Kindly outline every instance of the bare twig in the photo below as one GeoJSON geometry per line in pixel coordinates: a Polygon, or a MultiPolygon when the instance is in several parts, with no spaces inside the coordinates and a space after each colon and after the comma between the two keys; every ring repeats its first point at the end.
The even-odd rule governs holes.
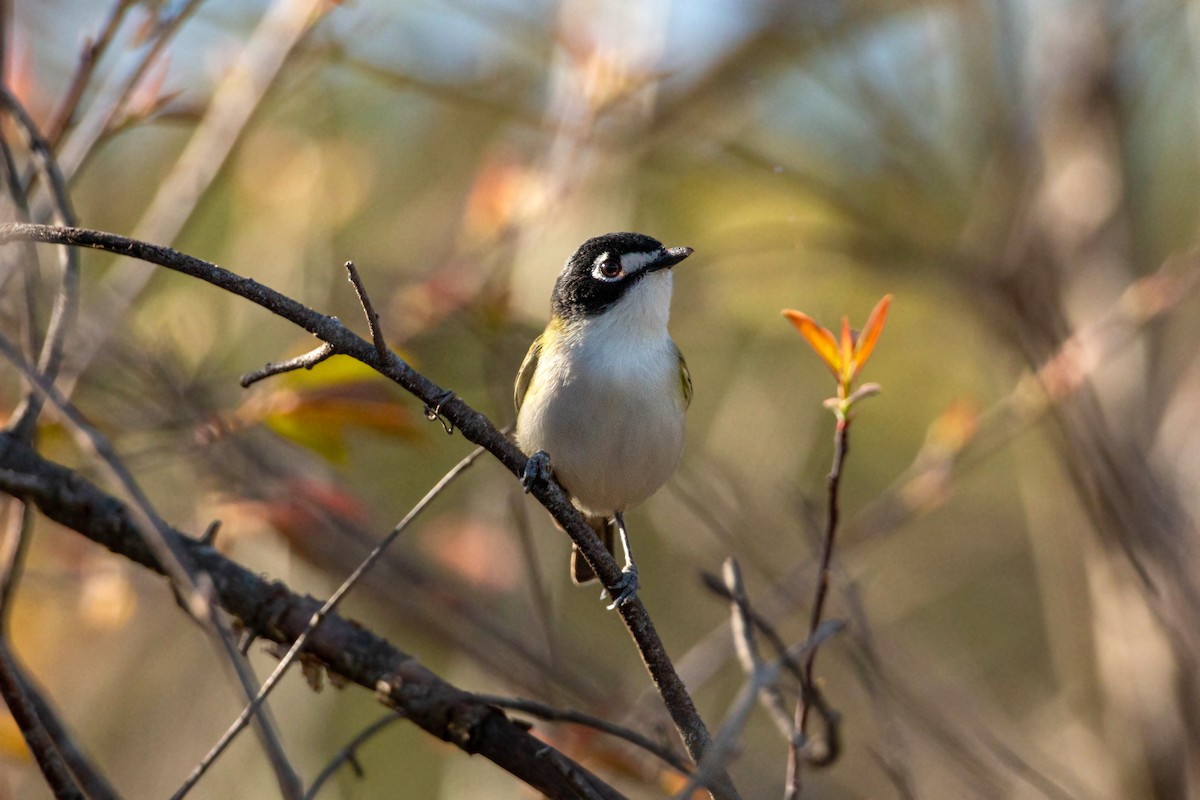
{"type": "Polygon", "coordinates": [[[381,717],[358,733],[346,746],[342,748],[314,779],[305,795],[303,800],[314,800],[323,786],[343,764],[349,763],[356,775],[362,777],[363,771],[357,760],[357,751],[370,739],[389,726],[406,718],[401,713],[391,712],[381,717]]]}
{"type": "Polygon", "coordinates": [[[60,719],[59,714],[44,697],[44,693],[24,670],[14,654],[6,648],[5,639],[0,638],[0,647],[8,661],[8,665],[32,706],[43,728],[77,784],[89,800],[116,800],[118,795],[85,753],[77,744],[60,719]]]}
{"type": "Polygon", "coordinates": [[[802,658],[809,654],[828,638],[841,630],[845,624],[836,620],[828,620],[819,624],[817,629],[804,641],[785,651],[785,656],[762,666],[747,679],[731,706],[725,721],[714,740],[712,746],[702,759],[685,787],[675,795],[680,800],[686,800],[697,787],[702,786],[723,768],[734,747],[763,686],[777,683],[788,661],[802,658]]]}
{"type": "Polygon", "coordinates": [[[687,775],[692,771],[690,765],[674,752],[641,733],[598,717],[571,709],[563,709],[535,701],[521,698],[511,698],[494,695],[474,694],[474,698],[481,702],[507,709],[526,713],[548,721],[572,723],[592,728],[629,742],[656,757],[678,772],[687,775]]]}
{"type": "Polygon", "coordinates": [[[50,788],[58,800],[87,800],[71,774],[45,728],[17,673],[6,644],[0,638],[0,693],[22,733],[50,788]]]}
{"type": "Polygon", "coordinates": [[[6,635],[11,614],[12,596],[22,571],[33,518],[33,509],[19,501],[14,500],[5,505],[8,516],[2,553],[0,551],[0,636],[6,635]]]}
{"type": "Polygon", "coordinates": [[[67,90],[47,130],[47,140],[52,147],[57,145],[73,120],[80,101],[99,61],[107,48],[134,0],[116,0],[98,33],[95,37],[90,37],[85,41],[67,90]]]}
{"type": "MultiPolygon", "coordinates": [[[[731,597],[731,626],[735,648],[747,676],[753,676],[763,667],[754,635],[755,626],[751,616],[751,609],[737,561],[731,557],[723,563],[723,579],[731,597]]],[[[760,686],[759,698],[772,721],[788,742],[792,745],[793,733],[793,724],[786,710],[778,684],[773,683],[760,686]]]]}
{"type": "Polygon", "coordinates": [[[554,628],[551,622],[551,601],[537,546],[530,528],[527,506],[523,503],[523,494],[515,489],[509,496],[513,525],[526,565],[531,604],[544,642],[546,659],[553,668],[559,665],[559,652],[554,628]]]}
{"type": "MultiPolygon", "coordinates": [[[[170,172],[158,182],[158,190],[135,229],[142,239],[173,242],[224,165],[240,137],[297,44],[332,5],[323,0],[274,0],[214,93],[207,110],[170,172]]],[[[73,355],[71,369],[64,376],[65,393],[69,396],[78,377],[86,369],[145,286],[152,271],[139,269],[119,269],[110,271],[99,286],[104,301],[96,304],[89,320],[85,320],[88,335],[81,338],[78,350],[73,355]]],[[[82,150],[73,162],[66,156],[62,157],[68,175],[77,170],[101,136],[105,135],[131,92],[186,20],[204,0],[189,0],[178,12],[160,22],[153,41],[96,128],[83,132],[82,150]]]]}
{"type": "Polygon", "coordinates": [[[376,352],[381,360],[387,360],[388,347],[381,328],[379,316],[375,310],[357,269],[353,261],[347,261],[344,265],[364,313],[376,352]]]}
{"type": "Polygon", "coordinates": [[[272,376],[300,369],[309,370],[336,354],[334,348],[328,343],[324,343],[318,347],[304,354],[284,361],[270,363],[259,369],[241,376],[239,382],[242,387],[246,388],[259,381],[272,376]]]}
{"type": "MultiPolygon", "coordinates": [[[[577,797],[565,778],[536,755],[548,747],[493,707],[482,705],[420,665],[418,661],[363,627],[332,613],[312,636],[306,651],[349,681],[378,691],[381,700],[405,713],[417,726],[469,753],[481,755],[553,799],[577,797]]],[[[45,460],[25,443],[0,432],[0,490],[37,506],[44,515],[133,561],[162,573],[163,568],[133,523],[131,509],[66,468],[45,460]]],[[[261,638],[287,645],[307,629],[318,602],[293,593],[281,583],[268,581],[203,544],[169,528],[165,532],[211,580],[222,605],[250,631],[261,638]]],[[[604,799],[613,800],[622,796],[598,780],[593,785],[604,799]]]]}
{"type": "MultiPolygon", "coordinates": [[[[79,287],[78,254],[68,247],[63,250],[63,273],[61,283],[55,299],[41,353],[38,360],[38,370],[48,383],[53,383],[62,365],[66,337],[77,312],[79,287]]],[[[60,225],[74,225],[75,217],[65,179],[51,150],[32,118],[16,98],[4,87],[0,85],[0,102],[12,117],[25,137],[39,174],[43,176],[51,196],[54,220],[60,225]]],[[[21,408],[14,412],[10,427],[21,436],[31,436],[43,403],[37,392],[31,391],[24,400],[21,408]]]]}
{"type": "MultiPolygon", "coordinates": [[[[828,500],[826,524],[810,622],[810,632],[816,630],[821,623],[829,585],[829,577],[839,518],[839,489],[843,464],[849,449],[848,434],[850,417],[838,415],[835,429],[833,466],[827,478],[828,500]]],[[[837,748],[827,741],[823,754],[812,756],[810,746],[806,739],[807,726],[812,704],[802,691],[796,707],[795,718],[796,740],[789,749],[784,800],[792,800],[799,797],[801,786],[801,758],[815,765],[827,765],[837,756],[837,748]]],[[[804,685],[812,687],[817,648],[808,650],[804,664],[804,685]]]]}
{"type": "Polygon", "coordinates": [[[99,108],[84,130],[76,129],[62,151],[63,172],[72,179],[100,141],[124,107],[127,100],[147,72],[157,61],[183,24],[198,8],[204,0],[189,0],[171,16],[159,19],[154,32],[145,46],[138,60],[125,76],[123,81],[104,108],[99,108]]]}
{"type": "MultiPolygon", "coordinates": [[[[784,667],[799,683],[801,695],[807,704],[816,711],[821,721],[823,730],[822,740],[825,745],[825,758],[831,761],[840,751],[840,714],[827,703],[822,692],[816,684],[809,684],[802,664],[790,655],[789,647],[766,618],[746,602],[737,612],[758,630],[771,645],[784,667]]],[[[708,573],[702,573],[702,579],[706,588],[727,600],[735,602],[735,595],[722,580],[708,573]]],[[[791,732],[786,736],[792,741],[797,741],[799,737],[795,734],[793,723],[789,722],[788,727],[791,732]]]]}
{"type": "Polygon", "coordinates": [[[876,755],[882,769],[894,786],[901,800],[916,800],[907,753],[904,747],[904,737],[891,706],[891,700],[887,695],[886,687],[881,679],[884,674],[884,660],[879,653],[871,627],[857,587],[852,580],[845,580],[844,594],[853,623],[853,640],[861,651],[861,657],[856,659],[860,682],[868,694],[880,733],[881,749],[876,755]]]}
{"type": "Polygon", "coordinates": [[[172,796],[172,800],[182,800],[209,768],[253,717],[322,623],[360,579],[376,562],[391,544],[428,505],[484,452],[483,447],[477,447],[446,473],[371,552],[355,570],[313,615],[305,629],[296,638],[286,653],[239,716],[172,796]]]}
{"type": "Polygon", "coordinates": [[[217,535],[222,524],[221,520],[215,519],[209,523],[199,540],[206,545],[213,546],[217,535]]]}
{"type": "Polygon", "coordinates": [[[214,94],[207,112],[173,166],[171,173],[160,182],[158,191],[136,229],[138,237],[161,241],[173,241],[224,164],[242,132],[296,46],[312,27],[332,6],[324,0],[275,0],[265,13],[214,94]]]}
{"type": "MultiPolygon", "coordinates": [[[[0,226],[0,242],[27,240],[95,248],[144,260],[209,282],[259,305],[297,325],[391,379],[431,407],[439,404],[441,414],[451,421],[467,439],[488,449],[514,476],[522,477],[527,457],[484,416],[457,397],[446,398],[448,393],[391,352],[382,361],[374,347],[333,318],[319,313],[259,283],[174,250],[109,233],[84,229],[13,223],[0,226]]],[[[693,761],[700,759],[711,745],[711,737],[665,649],[641,600],[636,599],[617,610],[636,644],[644,664],[656,686],[693,761]]],[[[618,565],[555,481],[539,482],[531,492],[570,536],[611,595],[615,592],[622,573],[618,565]]],[[[721,774],[715,782],[713,794],[721,800],[739,796],[728,776],[721,774]]]]}
{"type": "MultiPolygon", "coordinates": [[[[228,624],[212,607],[208,582],[202,576],[198,579],[187,557],[166,533],[168,526],[154,510],[149,500],[116,453],[108,439],[86,420],[80,412],[26,363],[6,337],[0,334],[0,353],[16,367],[40,396],[51,403],[62,416],[79,447],[94,457],[101,468],[130,502],[135,525],[170,577],[183,607],[210,632],[227,657],[244,692],[249,696],[254,695],[253,677],[238,651],[228,624]]],[[[288,763],[269,718],[265,713],[259,716],[259,735],[286,797],[297,798],[301,795],[299,780],[288,763]]]]}

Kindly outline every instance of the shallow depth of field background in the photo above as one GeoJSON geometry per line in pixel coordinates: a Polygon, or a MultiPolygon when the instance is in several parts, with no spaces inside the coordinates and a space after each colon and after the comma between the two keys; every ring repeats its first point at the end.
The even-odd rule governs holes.
{"type": "MultiPolygon", "coordinates": [[[[993,409],[1072,332],[1129,309],[1127,287],[1195,244],[1200,197],[1200,10],[1184,3],[1015,2],[588,2],[354,0],[330,8],[288,58],[209,186],[196,197],[178,191],[194,173],[182,158],[263,18],[304,2],[202,2],[110,133],[71,171],[80,224],[164,243],[251,277],[366,331],[341,263],[356,261],[398,353],[501,425],[512,422],[511,381],[529,342],[545,322],[552,281],[575,245],[593,234],[634,229],[697,252],[676,270],[672,328],[696,384],[678,476],[629,517],[647,606],[714,729],[744,680],[728,642],[728,610],[697,577],[736,555],[752,596],[790,642],[804,638],[832,444],[831,377],[779,313],[797,307],[831,327],[846,313],[858,325],[883,294],[896,295],[889,321],[864,377],[884,392],[861,405],[851,436],[831,615],[850,623],[817,660],[828,700],[844,714],[844,756],[807,780],[806,797],[1171,798],[1197,746],[1176,693],[1180,666],[1122,546],[1143,520],[1113,511],[1112,486],[1152,482],[1189,553],[1195,549],[1200,473],[1194,442],[1200,398],[1197,303],[1189,298],[1128,335],[1089,340],[1077,365],[1088,413],[1023,411],[997,434],[993,409]],[[952,454],[979,429],[993,438],[955,465],[952,454]],[[1087,444],[1117,442],[1111,464],[1087,444]]],[[[313,347],[312,338],[259,309],[185,277],[84,253],[83,328],[70,347],[87,355],[73,397],[116,444],[167,520],[197,535],[214,518],[229,556],[300,591],[324,597],[470,445],[423,418],[419,404],[379,378],[338,360],[241,390],[240,374],[313,347]],[[111,319],[113,287],[130,301],[111,319]]],[[[433,506],[343,609],[461,687],[573,706],[673,737],[620,620],[567,578],[568,540],[498,464],[484,458],[433,506]]],[[[167,797],[241,709],[219,659],[157,578],[41,521],[16,610],[15,647],[112,781],[128,797],[167,797]]],[[[523,795],[513,779],[401,722],[362,749],[363,779],[344,771],[324,797],[503,798],[523,795]]],[[[15,0],[8,34],[10,86],[43,124],[57,107],[85,37],[98,29],[110,3],[15,0]]],[[[271,702],[293,762],[307,780],[382,708],[358,688],[310,690],[297,671],[271,702]]],[[[539,731],[636,798],[664,793],[645,763],[586,731],[539,724],[539,731]]],[[[779,796],[786,747],[757,711],[730,769],[746,798],[779,796]]],[[[277,793],[254,737],[244,735],[192,796],[255,799],[277,793]]],[[[85,118],[133,60],[150,3],[132,8],[82,105],[85,118]]],[[[7,720],[0,728],[0,797],[50,797],[7,720]]],[[[49,417],[38,437],[44,453],[87,471],[86,461],[49,417]]],[[[22,308],[10,287],[0,297],[0,326],[15,337],[22,308]]],[[[0,414],[19,402],[20,382],[0,366],[0,414]]],[[[256,645],[252,661],[263,676],[275,661],[256,645]]],[[[43,250],[47,303],[57,260],[43,250]]]]}

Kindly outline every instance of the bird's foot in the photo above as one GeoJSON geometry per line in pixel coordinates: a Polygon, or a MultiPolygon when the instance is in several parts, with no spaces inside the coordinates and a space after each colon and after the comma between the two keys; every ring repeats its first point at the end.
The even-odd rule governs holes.
{"type": "Polygon", "coordinates": [[[522,485],[525,493],[529,494],[537,483],[549,481],[552,476],[552,466],[549,454],[543,450],[539,450],[530,456],[527,461],[522,478],[522,485]]]}
{"type": "MultiPolygon", "coordinates": [[[[627,565],[622,571],[620,579],[614,587],[616,593],[611,604],[607,605],[607,610],[612,610],[622,606],[636,598],[639,587],[638,571],[636,565],[627,565]]],[[[606,589],[601,594],[601,599],[605,598],[608,593],[606,589]]]]}

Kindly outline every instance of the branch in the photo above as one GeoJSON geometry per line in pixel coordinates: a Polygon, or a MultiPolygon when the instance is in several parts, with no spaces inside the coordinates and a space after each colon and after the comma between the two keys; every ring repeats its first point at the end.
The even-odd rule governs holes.
{"type": "MultiPolygon", "coordinates": [[[[11,223],[0,226],[0,244],[13,241],[34,241],[94,248],[143,260],[202,280],[248,300],[301,327],[334,347],[335,352],[353,357],[400,385],[457,427],[468,440],[485,448],[515,476],[522,477],[527,457],[483,415],[424,376],[393,353],[381,358],[373,346],[333,318],[319,313],[255,281],[178,251],[109,233],[85,229],[11,223]]],[[[640,598],[618,609],[693,761],[698,761],[711,745],[711,737],[666,651],[640,598]]],[[[620,568],[555,481],[538,482],[531,492],[569,535],[612,596],[621,577],[620,568]]],[[[720,800],[739,797],[727,775],[718,773],[713,794],[720,800]]]]}
{"type": "Polygon", "coordinates": [[[173,796],[171,800],[181,800],[260,709],[267,697],[279,683],[287,670],[298,657],[310,638],[350,590],[375,563],[391,544],[432,501],[482,454],[482,448],[476,448],[445,475],[376,546],[366,558],[313,615],[306,627],[295,640],[267,679],[232,725],[173,796]]]}
{"type": "MultiPolygon", "coordinates": [[[[847,416],[838,416],[835,431],[833,464],[827,478],[828,491],[826,525],[810,623],[810,636],[816,631],[822,620],[828,590],[830,569],[839,519],[839,489],[843,464],[849,449],[848,432],[851,418],[847,416]]],[[[810,699],[803,691],[796,705],[795,718],[796,739],[789,748],[784,799],[791,800],[799,797],[801,786],[801,758],[817,766],[827,765],[836,757],[837,749],[827,742],[824,752],[815,756],[810,753],[812,747],[806,740],[807,725],[812,706],[810,699]]],[[[804,663],[804,686],[812,686],[817,647],[808,651],[804,663]]]]}
{"type": "Polygon", "coordinates": [[[384,729],[394,723],[406,718],[399,713],[388,713],[363,729],[344,747],[333,758],[321,771],[313,781],[303,800],[313,800],[330,777],[340,768],[343,763],[349,763],[360,778],[363,774],[362,769],[357,759],[357,751],[365,742],[384,729]]]}
{"type": "Polygon", "coordinates": [[[20,501],[9,502],[7,509],[8,517],[3,546],[0,550],[0,636],[6,636],[8,631],[8,623],[11,618],[11,598],[23,571],[33,516],[33,509],[20,501]]]}
{"type": "Polygon", "coordinates": [[[301,369],[310,370],[335,354],[334,349],[327,342],[317,348],[294,358],[279,362],[272,362],[259,369],[242,376],[239,381],[242,388],[247,388],[257,382],[272,376],[301,369]]]}
{"type": "MultiPolygon", "coordinates": [[[[14,346],[0,333],[0,353],[23,374],[38,397],[49,401],[59,413],[80,449],[93,457],[101,469],[129,502],[135,527],[163,564],[181,604],[210,634],[229,660],[239,684],[247,697],[254,698],[255,679],[248,665],[236,648],[233,635],[226,620],[213,611],[207,576],[196,573],[186,554],[175,548],[166,533],[167,526],[106,438],[55,388],[22,359],[14,346]]],[[[260,738],[286,798],[299,798],[302,793],[299,780],[287,759],[272,722],[265,713],[260,713],[257,719],[260,738]]],[[[14,437],[24,438],[22,430],[13,430],[14,437]]]]}
{"type": "Polygon", "coordinates": [[[375,310],[357,269],[353,261],[347,261],[344,265],[364,313],[376,352],[381,359],[386,359],[389,350],[380,325],[379,315],[375,310]]]}
{"type": "MultiPolygon", "coordinates": [[[[62,367],[66,338],[76,316],[79,292],[79,258],[76,252],[68,247],[63,250],[62,279],[55,299],[38,363],[38,371],[48,383],[53,383],[62,367]]],[[[37,173],[43,177],[52,200],[53,220],[62,225],[75,225],[75,216],[64,176],[47,142],[28,113],[14,95],[0,85],[0,103],[8,112],[25,137],[29,148],[37,165],[37,173]]],[[[20,407],[13,414],[9,427],[26,438],[31,437],[42,407],[42,398],[32,389],[20,407]]],[[[25,190],[14,184],[11,188],[15,195],[25,190]]]]}
{"type": "Polygon", "coordinates": [[[764,686],[776,684],[789,662],[811,653],[829,637],[841,631],[844,625],[841,621],[830,620],[823,623],[804,641],[788,649],[775,661],[763,665],[748,677],[731,706],[725,721],[714,742],[683,789],[675,795],[676,800],[687,800],[695,788],[703,785],[719,772],[732,752],[753,707],[764,686]]]}
{"type": "MultiPolygon", "coordinates": [[[[424,730],[470,754],[480,754],[551,798],[577,798],[569,780],[540,754],[548,747],[495,708],[475,701],[470,694],[451,685],[371,631],[332,613],[311,637],[306,651],[322,661],[329,670],[359,685],[376,691],[382,701],[394,706],[424,730]]],[[[0,433],[0,489],[38,507],[47,517],[86,536],[115,553],[162,574],[166,572],[136,527],[128,507],[66,468],[48,461],[11,435],[0,433]]],[[[301,634],[320,605],[314,598],[296,595],[282,583],[268,581],[216,552],[213,548],[167,527],[164,533],[202,571],[210,576],[219,603],[257,637],[289,646],[301,634]]],[[[586,775],[595,794],[614,800],[622,795],[576,764],[574,773],[586,775]]]]}
{"type": "MultiPolygon", "coordinates": [[[[755,627],[752,609],[746,593],[739,565],[731,556],[723,563],[723,579],[731,604],[731,627],[735,649],[747,676],[752,677],[762,669],[762,662],[754,635],[755,627]]],[[[759,699],[772,721],[790,744],[794,743],[793,724],[784,706],[782,694],[777,683],[765,684],[760,688],[759,699]]]]}
{"type": "Polygon", "coordinates": [[[102,55],[109,45],[127,11],[133,4],[133,0],[116,0],[98,34],[94,38],[88,37],[84,44],[67,90],[48,128],[47,139],[51,146],[57,145],[72,122],[86,88],[102,55]]]}
{"type": "Polygon", "coordinates": [[[503,708],[523,712],[548,721],[572,723],[592,728],[619,738],[636,746],[655,756],[677,771],[685,775],[691,772],[689,765],[670,750],[638,732],[595,716],[571,709],[561,709],[540,702],[519,698],[510,698],[492,695],[475,694],[476,700],[503,708]]]}
{"type": "Polygon", "coordinates": [[[77,784],[89,800],[115,800],[119,796],[75,741],[60,720],[58,714],[44,697],[42,692],[33,680],[24,671],[15,656],[8,650],[7,645],[0,641],[0,652],[7,661],[7,666],[36,713],[43,729],[77,784]]]}
{"type": "Polygon", "coordinates": [[[0,693],[22,733],[50,788],[58,800],[87,800],[72,776],[54,745],[20,679],[7,647],[0,643],[0,693]]]}

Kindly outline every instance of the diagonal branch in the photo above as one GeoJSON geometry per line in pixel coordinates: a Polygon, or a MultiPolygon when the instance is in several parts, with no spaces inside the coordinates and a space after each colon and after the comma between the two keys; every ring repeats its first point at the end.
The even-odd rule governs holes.
{"type": "Polygon", "coordinates": [[[88,800],[116,800],[119,796],[77,743],[59,718],[59,714],[52,706],[34,680],[26,672],[14,654],[9,650],[6,642],[0,638],[0,652],[7,661],[5,666],[31,705],[41,725],[75,782],[84,793],[88,800]]]}
{"type": "MultiPolygon", "coordinates": [[[[34,241],[93,248],[136,258],[200,279],[250,301],[295,324],[333,346],[338,353],[351,356],[384,375],[439,412],[470,441],[484,447],[518,478],[523,475],[527,457],[483,415],[390,352],[382,358],[373,346],[337,321],[255,281],[172,249],[100,231],[29,224],[13,223],[0,226],[0,244],[15,241],[34,241]]],[[[712,738],[668,655],[640,598],[620,606],[619,612],[692,760],[697,762],[711,745],[712,738]]],[[[566,531],[612,596],[617,590],[622,571],[561,488],[553,480],[535,484],[532,494],[566,531]]],[[[739,797],[724,770],[715,770],[712,794],[720,800],[739,797]]]]}
{"type": "Polygon", "coordinates": [[[604,719],[572,709],[564,709],[527,699],[478,694],[474,697],[479,701],[503,708],[526,713],[548,721],[571,723],[591,728],[623,740],[655,756],[678,772],[686,775],[691,772],[689,765],[674,752],[635,730],[616,724],[604,719]]]}
{"type": "MultiPolygon", "coordinates": [[[[541,754],[556,751],[507,718],[499,709],[474,700],[471,695],[448,683],[368,629],[332,613],[312,635],[306,650],[333,672],[376,692],[382,701],[397,708],[421,728],[471,754],[480,754],[551,798],[577,798],[572,782],[541,754]]],[[[134,524],[130,508],[65,467],[45,460],[27,445],[8,434],[0,433],[0,490],[34,505],[47,517],[78,532],[118,554],[164,575],[165,570],[134,524]]],[[[267,580],[228,559],[209,546],[168,526],[163,533],[202,571],[210,576],[219,603],[257,637],[289,645],[305,630],[321,604],[313,598],[294,594],[284,584],[267,580]]],[[[576,764],[572,774],[586,776],[594,793],[607,800],[615,800],[622,795],[576,764]]]]}
{"type": "MultiPolygon", "coordinates": [[[[47,383],[53,383],[62,367],[67,336],[76,316],[79,292],[79,255],[68,247],[63,250],[62,278],[54,302],[38,364],[38,371],[47,383]]],[[[13,94],[0,85],[0,105],[9,113],[26,140],[37,166],[38,174],[43,176],[52,201],[53,214],[51,218],[63,225],[75,225],[75,216],[64,176],[48,144],[33,119],[13,94]]],[[[30,391],[19,409],[13,413],[11,428],[27,438],[31,436],[42,407],[42,399],[36,391],[30,391]]],[[[14,183],[11,189],[14,193],[23,192],[23,188],[14,183]]]]}
{"type": "Polygon", "coordinates": [[[287,670],[299,656],[302,650],[324,620],[334,611],[345,596],[377,561],[391,544],[426,507],[482,454],[482,448],[476,448],[449,471],[376,546],[366,558],[313,615],[305,629],[296,638],[286,653],[236,720],[174,795],[172,800],[181,800],[202,776],[265,703],[267,697],[279,683],[287,670]]]}
{"type": "MultiPolygon", "coordinates": [[[[166,534],[167,525],[156,512],[143,491],[116,453],[108,439],[91,425],[78,410],[21,358],[15,347],[0,334],[0,353],[22,373],[39,398],[49,401],[61,415],[80,449],[94,457],[101,469],[129,501],[135,526],[165,567],[181,604],[209,633],[228,659],[236,677],[247,697],[253,697],[255,692],[253,673],[237,649],[227,622],[212,606],[207,576],[196,572],[186,554],[178,549],[166,534]]],[[[286,798],[299,798],[302,793],[298,777],[287,760],[273,724],[266,713],[260,711],[257,721],[260,738],[286,798]]],[[[13,435],[23,439],[21,430],[14,430],[13,435]]]]}
{"type": "Polygon", "coordinates": [[[71,774],[41,721],[36,709],[16,671],[15,665],[6,646],[0,642],[0,693],[23,735],[48,784],[57,800],[87,800],[71,774]]]}

